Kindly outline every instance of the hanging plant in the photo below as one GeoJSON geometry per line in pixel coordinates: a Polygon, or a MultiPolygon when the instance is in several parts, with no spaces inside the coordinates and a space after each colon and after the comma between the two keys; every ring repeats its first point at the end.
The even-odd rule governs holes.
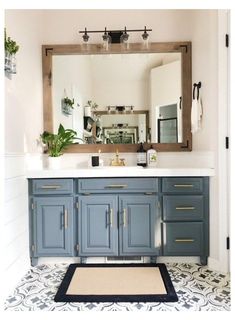
{"type": "Polygon", "coordinates": [[[66,96],[63,100],[64,104],[68,105],[69,107],[74,108],[73,106],[74,104],[74,99],[71,99],[66,96]]]}
{"type": "Polygon", "coordinates": [[[62,99],[62,113],[67,116],[72,114],[72,109],[74,109],[74,99],[71,99],[66,96],[62,99]]]}
{"type": "Polygon", "coordinates": [[[4,36],[5,58],[5,71],[9,72],[7,73],[11,73],[15,74],[16,72],[16,62],[15,55],[19,49],[19,45],[13,40],[9,37],[7,37],[6,30],[5,28],[4,30],[4,36]]]}
{"type": "Polygon", "coordinates": [[[17,43],[9,37],[7,37],[6,30],[7,29],[4,29],[5,41],[5,52],[8,52],[10,54],[16,54],[16,53],[19,49],[19,45],[17,45],[17,43]]]}
{"type": "Polygon", "coordinates": [[[92,111],[96,111],[97,107],[98,109],[98,104],[94,102],[91,101],[93,100],[88,100],[87,103],[88,104],[84,107],[90,107],[92,111]]]}

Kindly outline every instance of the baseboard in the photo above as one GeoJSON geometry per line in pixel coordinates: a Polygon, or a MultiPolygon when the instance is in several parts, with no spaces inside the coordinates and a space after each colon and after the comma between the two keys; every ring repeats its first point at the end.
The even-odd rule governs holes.
{"type": "Polygon", "coordinates": [[[38,265],[41,264],[50,264],[65,263],[69,264],[74,263],[80,263],[80,258],[78,257],[41,257],[39,258],[38,259],[38,265]]]}
{"type": "Polygon", "coordinates": [[[157,262],[160,263],[200,263],[200,261],[199,257],[180,256],[172,257],[168,257],[161,256],[157,257],[157,262]]]}
{"type": "Polygon", "coordinates": [[[225,270],[225,268],[224,264],[220,263],[220,261],[216,259],[212,258],[209,257],[208,260],[208,268],[213,270],[226,273],[230,271],[229,270],[225,270]]]}

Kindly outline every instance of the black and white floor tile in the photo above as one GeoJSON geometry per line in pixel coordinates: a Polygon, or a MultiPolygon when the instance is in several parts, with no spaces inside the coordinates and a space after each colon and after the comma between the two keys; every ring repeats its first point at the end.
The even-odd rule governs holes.
{"type": "Polygon", "coordinates": [[[230,311],[230,280],[229,275],[216,272],[196,264],[175,263],[166,265],[170,275],[179,299],[179,302],[159,303],[56,303],[53,299],[67,269],[68,264],[40,265],[31,268],[15,289],[13,293],[7,299],[4,306],[5,311],[96,311],[230,311]]]}

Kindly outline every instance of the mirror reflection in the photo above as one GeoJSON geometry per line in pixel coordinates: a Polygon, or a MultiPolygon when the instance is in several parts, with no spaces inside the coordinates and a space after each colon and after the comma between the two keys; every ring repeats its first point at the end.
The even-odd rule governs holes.
{"type": "Polygon", "coordinates": [[[64,127],[73,129],[77,132],[80,144],[133,144],[142,142],[155,143],[177,143],[182,142],[182,115],[181,98],[182,94],[181,53],[173,52],[169,53],[146,53],[81,55],[53,55],[52,74],[53,127],[55,132],[61,122],[64,127]]]}

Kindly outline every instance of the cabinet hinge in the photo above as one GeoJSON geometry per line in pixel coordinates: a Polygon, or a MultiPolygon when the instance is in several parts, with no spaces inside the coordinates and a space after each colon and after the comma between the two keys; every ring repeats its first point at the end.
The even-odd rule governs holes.
{"type": "Polygon", "coordinates": [[[230,248],[230,237],[227,237],[226,240],[226,249],[229,250],[230,248]]]}
{"type": "Polygon", "coordinates": [[[229,149],[229,137],[225,137],[225,145],[226,149],[229,149]]]}
{"type": "Polygon", "coordinates": [[[225,36],[225,46],[228,47],[229,47],[229,36],[227,33],[225,36]]]}
{"type": "Polygon", "coordinates": [[[79,244],[76,245],[76,250],[79,251],[79,244]]]}
{"type": "Polygon", "coordinates": [[[79,209],[79,202],[76,202],[76,208],[79,209]]]}
{"type": "Polygon", "coordinates": [[[34,209],[34,203],[32,201],[31,208],[33,211],[34,209]]]}
{"type": "Polygon", "coordinates": [[[34,252],[36,248],[34,244],[31,246],[31,250],[34,252]]]}

